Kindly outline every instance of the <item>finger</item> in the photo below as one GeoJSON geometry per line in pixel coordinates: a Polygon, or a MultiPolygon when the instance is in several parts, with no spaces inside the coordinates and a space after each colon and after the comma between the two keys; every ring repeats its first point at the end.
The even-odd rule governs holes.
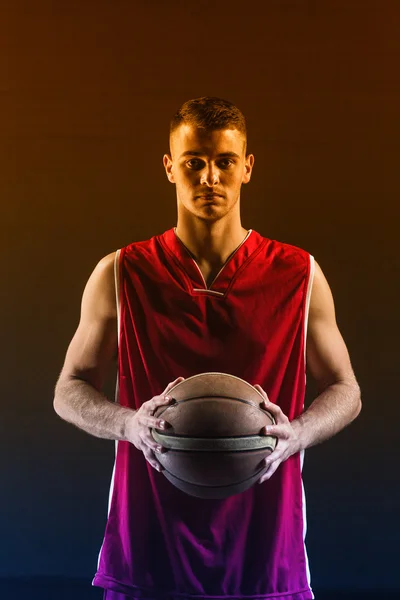
{"type": "Polygon", "coordinates": [[[276,471],[280,463],[278,462],[275,463],[269,467],[265,474],[259,479],[258,483],[260,484],[267,480],[271,478],[272,476],[276,471]]]}
{"type": "Polygon", "coordinates": [[[264,469],[261,474],[261,475],[258,480],[257,483],[260,484],[265,480],[265,476],[268,469],[264,469]]]}
{"type": "Polygon", "coordinates": [[[276,449],[264,459],[265,463],[266,466],[269,467],[277,462],[281,462],[284,454],[285,452],[285,448],[283,445],[282,448],[280,448],[276,447],[276,449]]]}
{"type": "Polygon", "coordinates": [[[262,483],[265,479],[267,473],[269,473],[270,469],[272,469],[275,463],[271,463],[269,460],[270,456],[272,456],[272,453],[266,457],[261,461],[260,466],[262,470],[261,475],[258,481],[258,483],[262,483]]]}
{"type": "Polygon", "coordinates": [[[273,417],[277,423],[288,423],[289,421],[287,417],[283,412],[279,406],[269,401],[268,402],[264,402],[265,409],[270,413],[271,413],[273,417]]]}
{"type": "Polygon", "coordinates": [[[162,452],[163,446],[152,437],[151,433],[145,433],[142,438],[143,444],[147,446],[151,451],[156,452],[162,452]]]}
{"type": "Polygon", "coordinates": [[[171,397],[169,396],[157,395],[159,396],[155,396],[150,400],[146,403],[142,405],[143,408],[146,404],[147,414],[151,415],[155,412],[158,407],[165,405],[171,404],[176,401],[171,397]]]}
{"type": "Polygon", "coordinates": [[[252,387],[254,387],[260,392],[264,399],[266,399],[269,403],[269,399],[268,396],[266,392],[259,384],[256,384],[252,387]]]}
{"type": "Polygon", "coordinates": [[[266,467],[264,472],[261,477],[262,481],[260,479],[259,483],[270,478],[275,472],[282,461],[282,454],[275,451],[268,456],[264,460],[266,467]]]}
{"type": "Polygon", "coordinates": [[[151,416],[143,416],[140,421],[140,425],[150,429],[152,428],[165,430],[171,425],[166,421],[164,419],[151,416]]]}
{"type": "Polygon", "coordinates": [[[254,386],[260,393],[263,397],[263,400],[260,404],[261,408],[263,408],[267,410],[272,413],[278,408],[280,411],[280,407],[279,407],[274,403],[270,401],[267,394],[259,384],[255,384],[254,386]]]}
{"type": "Polygon", "coordinates": [[[163,429],[163,430],[170,426],[170,424],[166,422],[161,420],[147,419],[150,423],[149,427],[145,429],[145,431],[143,435],[143,439],[146,444],[154,451],[160,453],[165,453],[168,449],[160,444],[157,440],[155,440],[152,434],[152,428],[163,429]],[[151,423],[155,423],[155,425],[151,423]]]}
{"type": "Polygon", "coordinates": [[[148,463],[159,472],[161,472],[162,468],[160,464],[157,460],[153,452],[146,447],[143,449],[143,453],[148,463]]]}
{"type": "Polygon", "coordinates": [[[290,431],[288,428],[287,424],[278,424],[274,425],[268,425],[263,427],[260,434],[273,436],[284,440],[289,439],[290,435],[290,431]]]}
{"type": "Polygon", "coordinates": [[[142,438],[145,444],[146,444],[150,447],[152,451],[159,453],[163,453],[167,452],[168,449],[155,439],[153,437],[149,430],[146,430],[150,433],[146,433],[142,438]]]}
{"type": "Polygon", "coordinates": [[[163,395],[168,394],[169,390],[173,387],[185,379],[182,377],[178,377],[172,382],[170,382],[162,393],[161,395],[163,395]]]}

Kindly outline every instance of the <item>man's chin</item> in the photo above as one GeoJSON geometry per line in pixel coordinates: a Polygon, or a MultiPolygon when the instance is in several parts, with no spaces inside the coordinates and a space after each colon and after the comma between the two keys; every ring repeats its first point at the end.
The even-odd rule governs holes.
{"type": "Polygon", "coordinates": [[[188,212],[195,217],[203,221],[212,223],[211,222],[219,220],[225,216],[229,211],[224,203],[216,201],[217,202],[211,202],[193,203],[185,207],[188,212]]]}
{"type": "Polygon", "coordinates": [[[225,213],[221,208],[214,204],[209,204],[204,206],[199,210],[198,208],[195,212],[197,217],[206,221],[214,221],[219,219],[223,217],[225,213]]]}

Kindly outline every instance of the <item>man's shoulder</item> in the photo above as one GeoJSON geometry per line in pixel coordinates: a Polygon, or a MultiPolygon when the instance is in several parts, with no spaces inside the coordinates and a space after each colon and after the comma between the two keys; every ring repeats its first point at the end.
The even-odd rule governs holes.
{"type": "Polygon", "coordinates": [[[117,251],[114,251],[102,257],[99,261],[96,267],[99,271],[104,271],[108,272],[111,268],[112,269],[114,264],[117,251]]]}
{"type": "Polygon", "coordinates": [[[114,251],[100,258],[95,266],[91,274],[90,279],[95,281],[101,284],[105,283],[113,277],[114,268],[117,251],[114,251]]]}
{"type": "Polygon", "coordinates": [[[292,262],[309,263],[310,259],[310,255],[308,251],[303,248],[293,244],[264,236],[259,234],[265,241],[264,252],[267,257],[271,260],[274,260],[286,262],[292,262]]]}
{"type": "Polygon", "coordinates": [[[153,252],[161,240],[167,232],[165,232],[160,234],[156,234],[149,238],[139,240],[135,240],[124,246],[119,251],[128,255],[132,255],[136,253],[140,253],[153,252]]]}

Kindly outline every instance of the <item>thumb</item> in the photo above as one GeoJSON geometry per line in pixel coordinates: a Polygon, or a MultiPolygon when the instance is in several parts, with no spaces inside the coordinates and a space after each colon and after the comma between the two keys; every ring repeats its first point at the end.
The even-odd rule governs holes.
{"type": "Polygon", "coordinates": [[[162,395],[166,395],[173,387],[185,379],[182,377],[178,377],[172,382],[170,382],[162,393],[162,395]]]}

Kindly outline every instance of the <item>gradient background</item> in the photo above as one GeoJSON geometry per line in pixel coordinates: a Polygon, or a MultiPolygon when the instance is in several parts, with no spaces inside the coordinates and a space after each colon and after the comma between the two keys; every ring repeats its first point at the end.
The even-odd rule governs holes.
{"type": "Polygon", "coordinates": [[[57,598],[78,598],[66,592],[68,581],[83,581],[79,597],[97,598],[99,591],[89,589],[103,536],[114,451],[113,442],[93,438],[60,420],[52,410],[53,388],[79,317],[81,293],[89,275],[100,257],[132,241],[146,239],[175,225],[175,188],[166,179],[161,160],[168,147],[168,121],[185,99],[214,94],[236,103],[248,118],[249,150],[256,158],[252,181],[242,189],[243,225],[269,237],[301,246],[314,255],[323,268],[334,293],[339,326],[346,340],[363,393],[364,409],[356,422],[334,439],[307,452],[304,471],[308,508],[308,548],[314,590],[333,592],[332,598],[375,590],[377,600],[390,591],[399,598],[399,411],[399,263],[400,3],[395,1],[323,1],[267,0],[263,2],[96,1],[14,0],[1,3],[0,25],[1,287],[1,414],[0,577],[4,598],[23,597],[57,598]]]}

